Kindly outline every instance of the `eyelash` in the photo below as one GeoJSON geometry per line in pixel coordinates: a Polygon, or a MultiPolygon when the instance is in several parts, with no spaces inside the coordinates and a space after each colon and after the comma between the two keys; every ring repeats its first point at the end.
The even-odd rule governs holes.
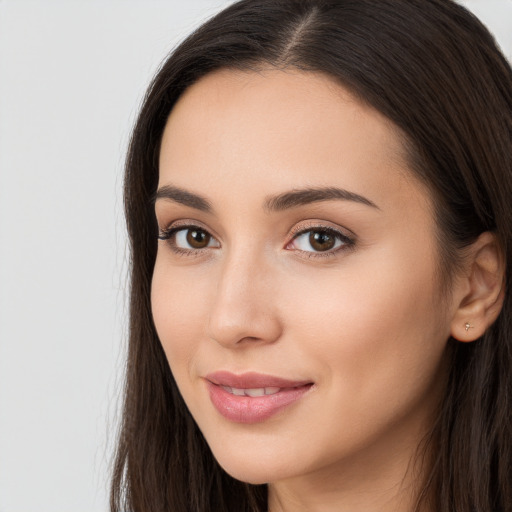
{"type": "Polygon", "coordinates": [[[332,237],[337,241],[341,242],[340,246],[336,248],[324,251],[304,251],[299,249],[295,249],[301,253],[305,254],[307,258],[324,258],[337,256],[339,252],[342,252],[351,249],[355,244],[355,237],[346,235],[339,230],[332,227],[320,225],[321,224],[313,224],[306,226],[302,226],[297,228],[291,232],[291,240],[286,247],[288,247],[302,236],[308,233],[324,233],[332,237]]]}
{"type": "Polygon", "coordinates": [[[200,249],[186,249],[179,247],[176,243],[175,237],[179,232],[184,231],[197,230],[206,233],[213,239],[216,239],[206,229],[200,226],[192,224],[185,224],[171,227],[166,229],[160,230],[158,237],[158,239],[166,242],[174,253],[185,256],[198,256],[202,254],[204,250],[208,248],[208,247],[200,249]]]}
{"type": "MultiPolygon", "coordinates": [[[[339,252],[352,249],[356,242],[355,237],[349,236],[334,228],[317,224],[313,224],[305,227],[303,226],[291,231],[291,240],[286,245],[286,249],[295,241],[307,233],[324,233],[332,237],[337,241],[341,242],[341,245],[333,250],[319,251],[307,251],[298,249],[294,249],[308,258],[323,258],[336,256],[339,252]]],[[[181,231],[198,230],[207,234],[214,240],[216,240],[207,229],[197,225],[191,224],[186,224],[171,227],[160,231],[157,239],[167,242],[174,253],[185,256],[198,256],[211,247],[185,249],[176,245],[175,235],[181,231]]]]}

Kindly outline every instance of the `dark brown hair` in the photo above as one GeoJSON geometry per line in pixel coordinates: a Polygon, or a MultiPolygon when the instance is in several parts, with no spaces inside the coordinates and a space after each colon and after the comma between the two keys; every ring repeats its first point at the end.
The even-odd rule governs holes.
{"type": "MultiPolygon", "coordinates": [[[[448,277],[456,269],[461,249],[474,241],[483,231],[493,231],[502,249],[507,270],[512,267],[512,71],[487,30],[473,15],[451,0],[240,0],[207,22],[180,45],[165,62],[149,88],[132,136],[126,165],[125,206],[131,251],[130,332],[122,423],[113,474],[111,498],[111,512],[222,512],[267,511],[266,486],[252,486],[233,479],[219,467],[188,411],[178,391],[151,319],[150,288],[157,245],[157,228],[152,200],[157,184],[160,141],[167,118],[183,91],[207,73],[220,68],[253,69],[266,65],[326,73],[391,120],[404,132],[412,169],[430,189],[436,206],[442,270],[448,277]]],[[[430,437],[425,442],[430,467],[418,501],[429,501],[430,508],[440,512],[512,512],[512,358],[511,291],[507,287],[502,313],[481,339],[467,345],[449,340],[451,366],[446,392],[430,437]]]]}

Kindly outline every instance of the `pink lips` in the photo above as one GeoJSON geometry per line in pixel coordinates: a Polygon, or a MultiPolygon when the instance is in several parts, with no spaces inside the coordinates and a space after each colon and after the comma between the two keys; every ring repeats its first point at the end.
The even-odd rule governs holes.
{"type": "Polygon", "coordinates": [[[310,381],[294,381],[272,376],[249,372],[239,375],[224,371],[208,374],[205,378],[212,403],[221,415],[231,421],[238,423],[257,423],[267,419],[285,407],[300,399],[314,384],[310,381]]]}

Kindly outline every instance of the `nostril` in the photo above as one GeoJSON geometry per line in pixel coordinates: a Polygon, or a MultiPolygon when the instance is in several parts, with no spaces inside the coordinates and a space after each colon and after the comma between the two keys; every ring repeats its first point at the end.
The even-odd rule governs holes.
{"type": "Polygon", "coordinates": [[[225,316],[211,316],[208,328],[208,336],[214,341],[226,347],[240,347],[257,343],[271,343],[277,340],[280,336],[281,332],[281,328],[279,320],[276,316],[259,314],[254,314],[251,316],[241,315],[237,323],[232,315],[229,319],[225,316]]]}

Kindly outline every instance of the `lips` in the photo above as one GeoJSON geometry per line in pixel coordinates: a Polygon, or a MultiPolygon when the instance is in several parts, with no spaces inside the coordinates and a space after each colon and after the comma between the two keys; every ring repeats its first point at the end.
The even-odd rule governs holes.
{"type": "Polygon", "coordinates": [[[229,372],[219,371],[207,375],[205,379],[212,403],[217,410],[224,418],[237,423],[255,423],[264,421],[283,409],[300,399],[310,390],[313,385],[312,381],[297,381],[251,372],[238,375],[229,372]]]}

